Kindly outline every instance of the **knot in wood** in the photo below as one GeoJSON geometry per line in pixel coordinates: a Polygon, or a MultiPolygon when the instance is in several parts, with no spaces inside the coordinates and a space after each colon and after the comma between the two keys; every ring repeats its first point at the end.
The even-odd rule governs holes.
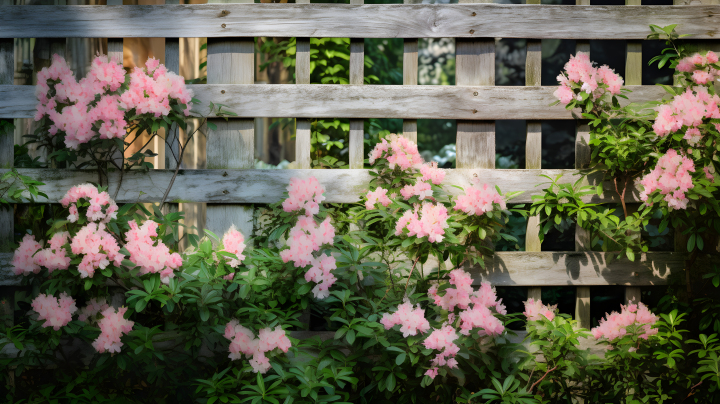
{"type": "Polygon", "coordinates": [[[476,114],[478,111],[475,109],[472,110],[473,114],[476,114]]]}
{"type": "Polygon", "coordinates": [[[223,28],[226,28],[226,24],[222,23],[224,24],[221,24],[222,29],[223,28]]]}
{"type": "Polygon", "coordinates": [[[470,34],[474,34],[475,31],[474,30],[470,30],[469,32],[470,34]]]}
{"type": "Polygon", "coordinates": [[[477,15],[476,12],[474,12],[470,15],[472,16],[476,16],[477,15]]]}
{"type": "Polygon", "coordinates": [[[221,90],[221,94],[225,94],[225,90],[221,90]]]}
{"type": "Polygon", "coordinates": [[[478,96],[478,92],[473,92],[474,97],[475,96],[478,96]]]}
{"type": "Polygon", "coordinates": [[[225,171],[222,175],[223,177],[227,177],[228,175],[227,171],[226,173],[225,171]]]}
{"type": "Polygon", "coordinates": [[[222,10],[221,12],[221,16],[225,16],[229,14],[230,12],[227,10],[222,10]]]}
{"type": "Polygon", "coordinates": [[[223,194],[227,195],[228,193],[229,195],[229,191],[227,190],[223,190],[223,194]]]}

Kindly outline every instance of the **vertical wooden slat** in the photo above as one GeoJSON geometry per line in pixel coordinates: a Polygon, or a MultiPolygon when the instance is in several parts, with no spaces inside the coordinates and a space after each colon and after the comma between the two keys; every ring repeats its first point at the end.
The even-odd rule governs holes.
{"type": "MultiPolygon", "coordinates": [[[[349,147],[349,168],[354,169],[363,168],[364,152],[364,120],[360,119],[350,119],[349,147]]],[[[360,38],[352,38],[350,47],[349,76],[349,81],[350,85],[364,85],[364,39],[360,38]]],[[[360,5],[364,4],[364,0],[351,0],[350,5],[360,5]]]]}
{"type": "MultiPolygon", "coordinates": [[[[166,134],[167,140],[165,143],[165,156],[164,169],[174,169],[177,167],[176,158],[179,158],[179,143],[179,131],[177,127],[174,130],[166,134]]],[[[165,38],[165,65],[168,70],[179,75],[180,72],[180,53],[179,38],[165,38]]],[[[165,4],[180,4],[180,0],[166,0],[165,4]]]]}
{"type": "MultiPolygon", "coordinates": [[[[625,75],[625,85],[642,85],[642,41],[627,41],[627,51],[625,75]]],[[[629,301],[640,302],[641,300],[641,291],[640,287],[632,286],[625,287],[625,304],[629,301]]],[[[641,5],[641,0],[626,0],[626,5],[631,6],[637,6],[641,5]]]]}
{"type": "MultiPolygon", "coordinates": [[[[591,157],[589,145],[590,133],[589,126],[585,123],[579,123],[576,128],[575,159],[575,167],[578,169],[587,168],[590,163],[591,157]]],[[[575,318],[578,322],[578,326],[584,328],[590,328],[590,288],[586,286],[576,288],[576,299],[575,318]]],[[[591,250],[591,242],[589,233],[584,229],[576,225],[575,240],[575,247],[576,251],[591,250]]],[[[577,41],[576,46],[576,52],[585,52],[589,54],[590,50],[590,45],[588,41],[577,41]]],[[[577,5],[590,5],[590,0],[577,0],[577,5]]]]}
{"type": "MultiPolygon", "coordinates": [[[[245,169],[254,167],[254,119],[231,119],[227,121],[220,119],[209,120],[218,128],[209,132],[207,143],[207,169],[245,169]]],[[[207,60],[208,84],[253,84],[255,67],[254,46],[254,38],[208,38],[208,56],[207,60]]],[[[253,211],[251,206],[234,204],[207,204],[206,228],[220,236],[226,232],[233,225],[247,237],[252,236],[253,224],[253,211]]],[[[232,3],[252,3],[252,0],[237,0],[232,3]]],[[[211,3],[225,3],[225,1],[210,0],[211,3]]]]}
{"type": "MultiPolygon", "coordinates": [[[[116,57],[119,62],[123,63],[123,38],[108,38],[108,56],[112,57],[116,57]]],[[[123,5],[122,0],[107,0],[107,6],[119,6],[123,5]]]]}
{"type": "MultiPolygon", "coordinates": [[[[409,39],[404,39],[403,68],[403,85],[418,85],[418,56],[419,40],[414,38],[409,39]]],[[[417,143],[417,120],[413,119],[407,120],[403,120],[403,136],[417,143]]],[[[405,4],[411,3],[407,0],[405,0],[405,4]]]]}
{"type": "MultiPolygon", "coordinates": [[[[457,38],[456,43],[456,86],[495,86],[495,42],[493,38],[457,38]]],[[[458,121],[456,145],[457,155],[456,168],[486,168],[491,169],[495,168],[495,121],[458,121]]],[[[463,0],[459,3],[476,3],[479,1],[463,0]]],[[[480,1],[490,3],[493,1],[480,1]]]]}
{"type": "MultiPolygon", "coordinates": [[[[295,152],[297,168],[303,169],[307,169],[311,168],[312,161],[311,154],[311,122],[306,118],[300,118],[296,120],[296,140],[295,144],[296,150],[295,152]]],[[[310,38],[296,38],[296,84],[310,84],[310,38]]],[[[299,4],[310,4],[310,0],[295,0],[299,4]]]]}
{"type": "MultiPolygon", "coordinates": [[[[526,121],[526,169],[542,169],[542,129],[540,121],[526,121]]],[[[542,48],[540,40],[532,39],[527,39],[526,50],[526,64],[525,68],[526,86],[541,86],[542,48]]],[[[539,236],[540,226],[540,220],[539,216],[528,217],[526,232],[525,245],[525,251],[533,252],[537,252],[541,251],[541,244],[539,236]]],[[[528,287],[528,298],[541,299],[542,287],[528,287]]],[[[540,0],[527,0],[526,4],[540,4],[540,0]]]]}
{"type": "MultiPolygon", "coordinates": [[[[10,39],[0,39],[0,85],[9,85],[13,84],[15,67],[14,58],[14,41],[11,37],[10,39]]],[[[13,240],[14,226],[13,210],[12,207],[0,207],[0,252],[10,252],[13,240]]],[[[8,327],[13,327],[14,295],[15,289],[12,287],[0,287],[0,322],[8,327]]],[[[13,166],[14,154],[14,134],[11,130],[9,133],[0,133],[0,167],[5,168],[9,168],[13,166]]],[[[0,5],[13,5],[13,0],[0,0],[0,5]]]]}

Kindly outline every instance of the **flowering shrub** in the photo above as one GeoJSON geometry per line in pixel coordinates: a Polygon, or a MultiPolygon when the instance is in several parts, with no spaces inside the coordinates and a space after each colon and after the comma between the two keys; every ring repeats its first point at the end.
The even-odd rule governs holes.
{"type": "MultiPolygon", "coordinates": [[[[445,171],[422,161],[416,144],[402,137],[389,134],[369,154],[371,180],[355,205],[334,204],[325,199],[325,186],[316,177],[291,178],[284,199],[257,209],[253,234],[243,234],[231,225],[223,235],[183,228],[183,212],[163,212],[162,204],[118,204],[102,185],[82,184],[68,190],[44,231],[23,235],[13,255],[12,266],[26,287],[18,296],[17,325],[0,329],[1,364],[14,368],[15,381],[3,387],[8,402],[250,402],[254,403],[383,402],[516,402],[527,403],[594,402],[712,402],[720,391],[717,291],[720,272],[706,274],[714,289],[690,308],[665,297],[658,315],[642,304],[631,303],[601,320],[594,330],[585,330],[555,307],[534,299],[524,301],[524,313],[507,313],[518,298],[503,302],[496,288],[476,276],[499,239],[514,240],[505,231],[510,216],[528,213],[507,203],[513,195],[476,180],[463,189],[445,186],[445,171]],[[606,349],[595,357],[583,343],[593,336],[606,349]],[[300,338],[307,328],[330,331],[326,338],[300,338]],[[693,339],[683,339],[686,313],[691,313],[693,339]]],[[[606,174],[619,186],[639,180],[647,200],[640,212],[623,218],[582,201],[596,190],[551,179],[552,185],[531,209],[544,220],[543,228],[579,223],[595,231],[606,249],[612,240],[631,254],[645,246],[635,233],[652,207],[672,216],[698,209],[698,221],[710,208],[712,166],[704,162],[715,122],[703,115],[701,124],[655,135],[646,107],[619,106],[623,80],[606,67],[595,68],[586,56],[576,55],[568,64],[558,95],[571,108],[580,108],[585,119],[593,119],[594,141],[606,146],[592,157],[597,164],[614,159],[606,174]],[[642,157],[625,163],[618,155],[642,157]],[[621,114],[633,114],[619,124],[621,114]]],[[[52,137],[59,156],[81,155],[88,145],[111,145],[135,129],[169,121],[181,124],[191,104],[178,79],[153,60],[124,78],[114,62],[99,58],[89,76],[76,84],[59,61],[48,69],[39,107],[44,135],[52,137]],[[79,107],[87,117],[74,117],[79,107]]],[[[685,79],[692,80],[692,97],[702,99],[706,115],[713,98],[709,84],[707,101],[698,89],[705,74],[716,76],[714,57],[704,53],[685,79]]],[[[97,159],[96,166],[102,172],[105,160],[97,159]]]]}

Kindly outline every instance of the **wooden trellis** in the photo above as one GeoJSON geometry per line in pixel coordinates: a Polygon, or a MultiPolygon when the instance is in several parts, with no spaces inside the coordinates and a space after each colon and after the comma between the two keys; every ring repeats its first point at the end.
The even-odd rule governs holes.
{"type": "MultiPolygon", "coordinates": [[[[252,204],[278,202],[291,177],[315,175],[326,188],[327,202],[356,202],[371,178],[363,168],[363,118],[402,118],[405,137],[417,139],[417,119],[457,119],[457,169],[448,170],[446,182],[467,187],[476,176],[487,183],[500,185],[503,191],[525,191],[513,202],[531,202],[531,195],[539,193],[540,174],[564,174],[563,181],[576,180],[577,170],[546,170],[541,167],[541,120],[573,118],[562,106],[549,107],[555,87],[541,87],[541,39],[552,38],[577,39],[577,50],[589,51],[589,39],[628,39],[626,79],[635,101],[658,99],[664,92],[658,87],[641,85],[641,42],[649,32],[648,25],[678,24],[678,31],[692,35],[693,39],[712,39],[720,33],[720,5],[641,6],[639,0],[628,0],[628,6],[590,6],[588,0],[577,0],[577,6],[540,5],[538,0],[529,0],[527,5],[476,4],[484,1],[462,0],[456,5],[363,5],[363,0],[352,0],[350,5],[312,4],[305,0],[292,4],[239,4],[247,1],[216,0],[207,5],[179,5],[177,0],[158,6],[122,6],[118,0],[108,0],[109,6],[12,6],[12,0],[0,0],[0,118],[32,118],[36,106],[33,86],[13,86],[13,38],[87,38],[108,37],[109,54],[122,54],[122,37],[166,37],[166,66],[172,71],[179,71],[178,37],[208,37],[208,84],[190,86],[200,100],[226,104],[240,116],[229,121],[214,119],[217,129],[209,134],[207,148],[208,170],[181,170],[169,198],[173,202],[207,202],[207,228],[221,234],[233,223],[247,235],[252,231],[252,204]],[[297,170],[254,170],[254,117],[297,117],[297,170]],[[307,118],[350,117],[349,170],[310,170],[310,126],[307,118]],[[296,85],[254,85],[254,36],[297,37],[296,85]],[[351,37],[350,85],[318,85],[310,84],[310,37],[351,37]],[[403,86],[363,85],[364,38],[404,38],[403,86]],[[456,86],[417,86],[418,38],[456,37],[456,86]],[[527,119],[526,169],[495,170],[495,119],[527,119]],[[526,87],[495,87],[495,37],[527,39],[526,87]]],[[[576,316],[584,327],[589,326],[590,285],[627,285],[626,298],[639,298],[639,286],[665,284],[672,271],[682,271],[684,253],[649,253],[640,255],[635,263],[610,260],[610,254],[589,251],[589,241],[580,228],[576,233],[576,252],[541,252],[537,236],[538,218],[529,218],[525,252],[498,252],[486,270],[474,269],[475,280],[486,279],[496,285],[527,286],[531,297],[538,297],[542,286],[577,285],[576,316]]],[[[169,170],[126,172],[117,202],[159,202],[172,174],[169,170]]],[[[2,309],[12,311],[12,290],[21,280],[11,274],[9,244],[13,237],[13,214],[6,210],[0,212],[0,290],[6,302],[2,309]]],[[[22,173],[43,181],[50,202],[58,201],[70,186],[94,180],[94,172],[22,169],[22,173]]],[[[588,126],[577,127],[576,168],[586,167],[589,161],[588,126]]],[[[11,167],[13,160],[12,136],[0,138],[0,166],[11,167]]],[[[613,187],[604,183],[605,195],[591,197],[592,202],[618,202],[613,187]]],[[[64,39],[59,39],[55,49],[62,51],[64,39]]],[[[630,199],[637,202],[637,190],[632,189],[630,199]]]]}

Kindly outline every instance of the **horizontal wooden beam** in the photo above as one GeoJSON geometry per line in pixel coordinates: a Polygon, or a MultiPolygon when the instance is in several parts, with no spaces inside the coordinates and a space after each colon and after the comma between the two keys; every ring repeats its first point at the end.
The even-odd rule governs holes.
{"type": "Polygon", "coordinates": [[[131,37],[279,37],[432,38],[449,37],[480,38],[484,37],[588,39],[646,39],[650,24],[662,26],[678,24],[677,31],[695,38],[714,39],[720,32],[720,6],[594,6],[469,4],[441,5],[420,4],[408,5],[266,4],[243,4],[120,6],[0,6],[0,38],[131,37]]]}
{"type": "MultiPolygon", "coordinates": [[[[549,107],[557,99],[552,95],[557,86],[535,87],[486,86],[482,87],[448,86],[352,85],[307,85],[195,85],[189,86],[206,107],[209,102],[225,104],[229,110],[247,118],[264,117],[340,118],[456,119],[463,120],[516,119],[548,120],[553,119],[572,119],[572,114],[560,105],[549,107]]],[[[30,118],[34,116],[37,102],[34,86],[21,86],[5,85],[0,87],[0,118],[30,118]]],[[[629,101],[641,102],[658,100],[667,93],[659,86],[630,86],[629,101]]],[[[202,108],[198,108],[199,113],[208,113],[202,108]]]]}
{"type": "MultiPolygon", "coordinates": [[[[580,285],[584,286],[623,285],[643,286],[668,284],[669,275],[683,272],[683,266],[686,254],[670,252],[653,252],[639,255],[634,263],[626,259],[612,260],[615,254],[599,252],[496,252],[486,270],[476,268],[471,270],[476,285],[485,280],[496,286],[559,286],[580,285]]],[[[12,253],[2,253],[0,257],[0,286],[20,285],[22,277],[13,275],[10,263],[12,259],[12,253]]],[[[710,260],[706,257],[701,257],[697,264],[710,260]]]]}
{"type": "MultiPolygon", "coordinates": [[[[352,203],[360,201],[360,196],[366,194],[371,177],[366,169],[335,169],[331,170],[293,169],[274,170],[270,169],[227,170],[219,169],[204,169],[200,170],[180,170],[168,197],[168,202],[183,203],[256,203],[260,204],[275,203],[281,200],[291,178],[295,177],[304,178],[315,176],[326,189],[326,203],[352,203]]],[[[524,192],[510,201],[514,203],[532,202],[532,196],[541,194],[547,179],[539,176],[544,175],[552,177],[563,174],[559,183],[573,183],[579,178],[576,170],[475,169],[447,169],[444,184],[455,185],[465,188],[477,181],[500,187],[502,192],[519,191],[524,192]]],[[[173,174],[171,170],[132,170],[124,173],[120,191],[115,199],[120,203],[137,202],[160,202],[173,174]]],[[[40,198],[39,203],[57,203],[72,186],[97,181],[97,174],[93,171],[83,171],[48,169],[17,169],[21,173],[44,183],[39,189],[48,195],[48,200],[40,198]]],[[[603,183],[604,194],[585,197],[587,202],[600,203],[619,202],[612,183],[603,183]]],[[[114,195],[120,180],[119,172],[111,172],[109,176],[110,194],[114,195]]],[[[626,197],[626,202],[637,202],[638,189],[629,188],[626,197]]],[[[593,174],[589,179],[590,184],[597,184],[603,178],[598,174],[593,174]]],[[[455,187],[447,186],[448,193],[456,194],[462,192],[455,187]]],[[[0,175],[6,173],[8,169],[0,169],[0,175]]]]}

